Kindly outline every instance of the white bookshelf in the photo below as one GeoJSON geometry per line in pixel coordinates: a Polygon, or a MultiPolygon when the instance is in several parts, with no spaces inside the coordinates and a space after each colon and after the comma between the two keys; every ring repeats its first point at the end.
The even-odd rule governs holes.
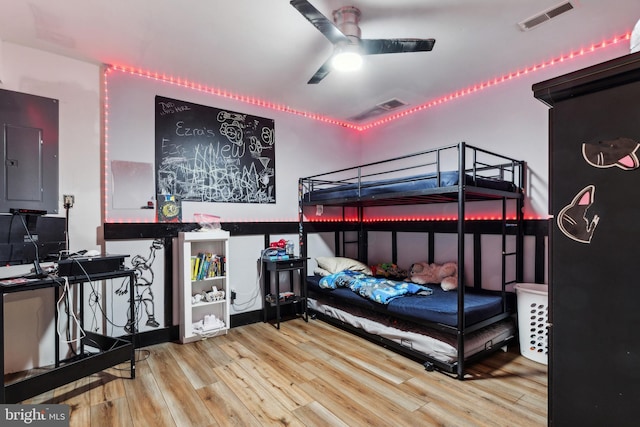
{"type": "Polygon", "coordinates": [[[185,343],[228,333],[230,317],[230,292],[228,263],[229,259],[229,231],[219,230],[209,231],[180,232],[178,236],[178,259],[180,306],[180,342],[185,343]]]}

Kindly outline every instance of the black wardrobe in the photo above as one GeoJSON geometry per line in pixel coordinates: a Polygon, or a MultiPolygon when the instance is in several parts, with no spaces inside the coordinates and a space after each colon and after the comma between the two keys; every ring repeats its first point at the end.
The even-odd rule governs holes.
{"type": "Polygon", "coordinates": [[[640,426],[640,161],[640,52],[533,85],[534,96],[549,106],[550,210],[552,217],[550,226],[549,383],[549,426],[640,426]]]}

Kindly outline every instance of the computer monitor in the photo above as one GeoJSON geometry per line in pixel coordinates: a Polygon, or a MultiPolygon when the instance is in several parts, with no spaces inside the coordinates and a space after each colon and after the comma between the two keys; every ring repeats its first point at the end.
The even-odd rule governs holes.
{"type": "Polygon", "coordinates": [[[0,214],[0,266],[31,264],[35,261],[44,262],[57,260],[61,251],[66,250],[65,218],[47,216],[36,213],[17,213],[9,215],[0,214]]]}

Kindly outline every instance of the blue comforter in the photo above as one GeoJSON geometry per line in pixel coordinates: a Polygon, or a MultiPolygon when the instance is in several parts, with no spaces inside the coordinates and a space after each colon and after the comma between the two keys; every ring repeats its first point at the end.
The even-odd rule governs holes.
{"type": "Polygon", "coordinates": [[[348,288],[362,296],[376,302],[383,304],[388,304],[391,300],[404,295],[429,295],[433,292],[430,288],[409,282],[399,282],[387,279],[375,277],[350,270],[346,270],[320,278],[319,286],[328,289],[335,289],[339,287],[344,287],[348,288]]]}

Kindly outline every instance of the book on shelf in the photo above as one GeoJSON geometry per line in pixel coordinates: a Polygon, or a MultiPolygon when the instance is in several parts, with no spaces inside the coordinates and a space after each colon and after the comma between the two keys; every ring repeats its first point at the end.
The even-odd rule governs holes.
{"type": "Polygon", "coordinates": [[[225,274],[225,264],[226,260],[223,256],[207,252],[201,252],[191,257],[191,281],[199,280],[203,280],[208,278],[224,276],[225,274]]]}

